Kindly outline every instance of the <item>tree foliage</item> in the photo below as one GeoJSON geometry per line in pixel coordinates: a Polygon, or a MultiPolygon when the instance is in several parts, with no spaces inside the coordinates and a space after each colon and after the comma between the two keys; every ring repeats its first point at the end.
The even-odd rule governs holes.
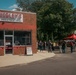
{"type": "Polygon", "coordinates": [[[74,8],[73,13],[73,24],[76,25],[76,8],[74,8]]]}
{"type": "Polygon", "coordinates": [[[31,2],[34,0],[16,0],[18,7],[22,8],[22,11],[30,11],[31,6],[31,2]]]}
{"type": "Polygon", "coordinates": [[[25,1],[28,1],[26,0],[17,0],[17,2],[22,9],[23,7],[23,9],[25,12],[27,8],[29,11],[36,12],[37,14],[37,19],[38,33],[38,40],[40,39],[47,40],[51,39],[52,40],[59,40],[63,38],[74,31],[75,29],[76,31],[76,8],[73,8],[73,5],[66,0],[36,0],[30,3],[25,1]]]}

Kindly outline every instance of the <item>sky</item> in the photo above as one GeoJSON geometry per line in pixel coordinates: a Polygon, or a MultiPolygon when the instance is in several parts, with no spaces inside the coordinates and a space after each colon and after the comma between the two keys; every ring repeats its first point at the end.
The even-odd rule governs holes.
{"type": "Polygon", "coordinates": [[[17,7],[16,2],[16,0],[0,0],[0,9],[7,10],[11,10],[17,7]]]}
{"type": "Polygon", "coordinates": [[[76,0],[68,0],[69,2],[73,4],[76,9],[76,0]]]}
{"type": "MultiPolygon", "coordinates": [[[[0,9],[7,10],[15,10],[13,9],[17,8],[16,0],[0,0],[0,9]]],[[[67,0],[71,3],[73,3],[74,7],[76,7],[76,0],[67,0]]],[[[31,1],[32,0],[30,0],[30,1],[31,1]]]]}

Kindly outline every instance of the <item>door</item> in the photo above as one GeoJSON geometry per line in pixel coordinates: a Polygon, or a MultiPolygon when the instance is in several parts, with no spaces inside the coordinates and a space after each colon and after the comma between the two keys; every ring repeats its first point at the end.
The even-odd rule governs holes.
{"type": "Polygon", "coordinates": [[[5,54],[13,54],[13,37],[11,36],[5,36],[5,44],[4,42],[5,46],[5,54]]]}

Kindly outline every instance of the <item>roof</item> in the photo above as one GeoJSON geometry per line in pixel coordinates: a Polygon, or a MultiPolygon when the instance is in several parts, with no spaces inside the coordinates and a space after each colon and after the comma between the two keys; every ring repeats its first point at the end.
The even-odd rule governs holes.
{"type": "Polygon", "coordinates": [[[8,10],[0,9],[0,11],[4,11],[13,12],[25,13],[32,14],[37,14],[33,12],[28,11],[30,12],[24,11],[16,11],[8,10]]]}

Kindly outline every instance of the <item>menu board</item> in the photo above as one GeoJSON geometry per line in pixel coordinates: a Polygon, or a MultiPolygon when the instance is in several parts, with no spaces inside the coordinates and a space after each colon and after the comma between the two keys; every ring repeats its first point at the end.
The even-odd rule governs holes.
{"type": "Polygon", "coordinates": [[[26,52],[27,55],[33,55],[32,51],[32,47],[27,47],[26,52]]]}

